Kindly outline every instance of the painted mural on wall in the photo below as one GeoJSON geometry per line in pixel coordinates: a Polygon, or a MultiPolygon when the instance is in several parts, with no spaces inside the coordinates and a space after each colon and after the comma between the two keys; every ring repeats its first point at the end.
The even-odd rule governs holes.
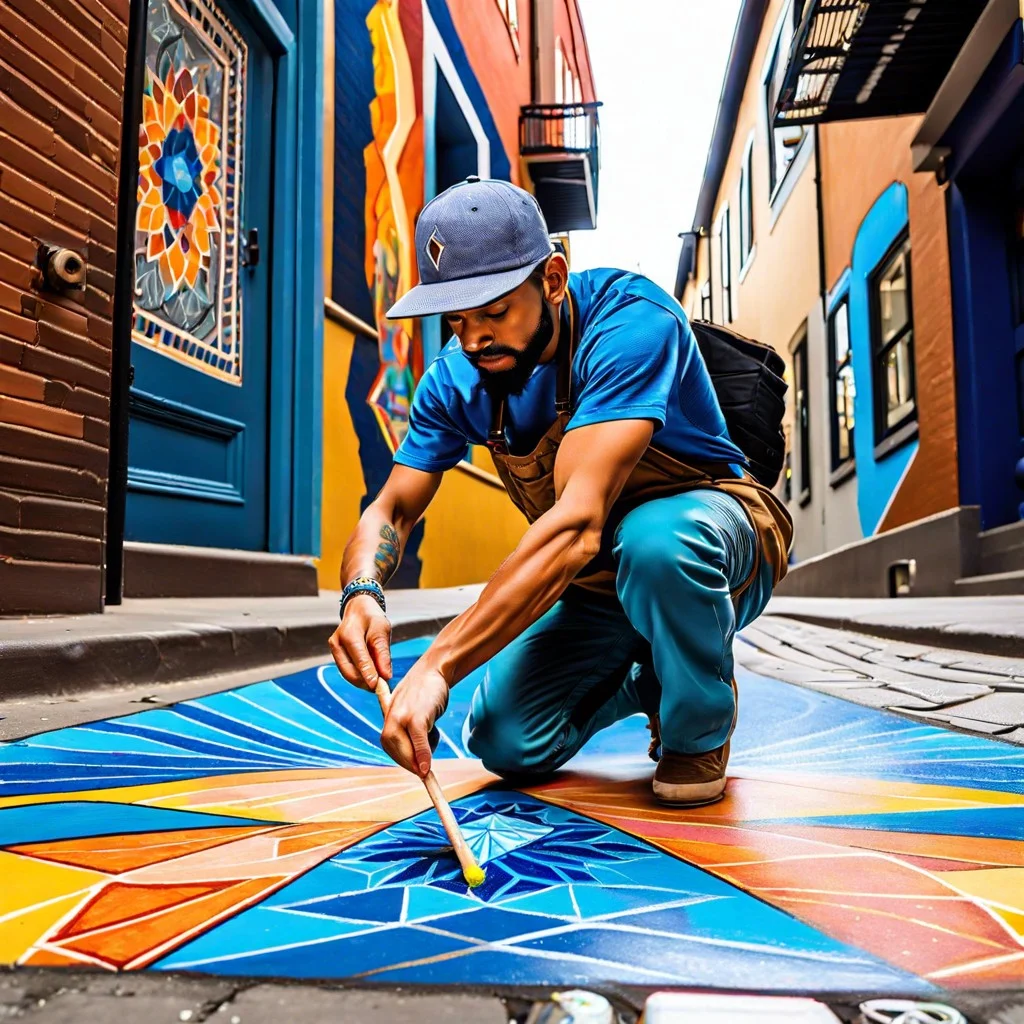
{"type": "MultiPolygon", "coordinates": [[[[379,493],[391,469],[393,453],[407,430],[411,397],[425,366],[421,328],[417,321],[390,322],[383,316],[394,300],[417,282],[413,239],[416,216],[438,184],[433,178],[437,164],[435,110],[424,110],[426,74],[455,76],[489,142],[491,174],[507,178],[512,170],[486,98],[472,68],[471,55],[480,40],[460,38],[445,0],[335,0],[335,89],[334,210],[331,296],[340,306],[377,328],[378,339],[356,336],[347,379],[341,383],[357,436],[365,486],[364,507],[379,493]]],[[[414,531],[392,585],[417,587],[421,568],[418,552],[424,529],[422,522],[414,531]]],[[[494,30],[507,34],[507,27],[495,9],[494,30]]],[[[505,95],[491,100],[518,105],[519,97],[505,95]]]]}
{"type": "MultiPolygon", "coordinates": [[[[738,680],[746,712],[735,737],[729,795],[716,806],[680,811],[653,803],[643,721],[632,718],[607,731],[550,782],[520,790],[496,780],[465,754],[459,731],[480,671],[454,690],[434,765],[474,853],[487,870],[485,885],[469,892],[420,782],[389,762],[379,746],[376,699],[345,684],[331,666],[117,719],[37,735],[0,747],[0,864],[7,883],[0,892],[0,961],[30,965],[195,971],[223,975],[341,978],[391,982],[558,985],[619,983],[919,993],[948,988],[1018,985],[1024,958],[1024,750],[986,738],[957,734],[743,672],[738,680]]],[[[396,646],[396,677],[407,671],[427,641],[396,646]]]]}
{"type": "Polygon", "coordinates": [[[379,334],[379,370],[367,399],[392,450],[398,447],[407,432],[411,400],[416,378],[422,371],[422,349],[416,320],[388,321],[385,315],[388,308],[416,282],[413,246],[414,223],[410,214],[422,205],[423,185],[422,138],[413,131],[418,117],[412,69],[399,18],[397,0],[376,0],[365,20],[373,46],[374,96],[370,106],[373,139],[364,150],[366,170],[366,278],[373,298],[374,322],[379,334]]]}
{"type": "Polygon", "coordinates": [[[240,384],[242,375],[241,296],[237,286],[240,202],[247,52],[244,41],[211,3],[196,0],[187,11],[173,0],[149,0],[147,17],[145,81],[139,143],[139,178],[135,232],[135,312],[133,340],[228,383],[240,384]]]}

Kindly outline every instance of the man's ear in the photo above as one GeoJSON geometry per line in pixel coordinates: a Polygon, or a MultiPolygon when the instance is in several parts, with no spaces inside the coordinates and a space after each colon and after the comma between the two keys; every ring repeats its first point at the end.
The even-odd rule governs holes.
{"type": "Polygon", "coordinates": [[[558,307],[565,297],[568,281],[568,264],[563,254],[556,252],[551,256],[546,265],[543,283],[543,291],[545,300],[558,307]]]}

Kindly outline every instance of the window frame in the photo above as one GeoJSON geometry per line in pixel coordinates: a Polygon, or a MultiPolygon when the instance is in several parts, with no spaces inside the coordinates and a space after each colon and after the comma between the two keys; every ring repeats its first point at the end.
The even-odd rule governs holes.
{"type": "Polygon", "coordinates": [[[747,142],[741,165],[738,211],[739,219],[739,235],[741,275],[746,271],[755,253],[753,186],[753,167],[754,133],[752,132],[747,142]]]}
{"type": "Polygon", "coordinates": [[[519,34],[518,0],[495,0],[506,26],[516,56],[517,62],[521,60],[521,51],[519,34]]]}
{"type": "Polygon", "coordinates": [[[719,249],[720,291],[722,299],[722,325],[733,323],[735,312],[733,297],[732,256],[731,239],[731,213],[729,203],[724,203],[718,217],[716,234],[719,240],[719,249]]]}
{"type": "Polygon", "coordinates": [[[905,229],[895,240],[870,274],[868,281],[869,302],[873,421],[876,456],[884,455],[894,447],[915,435],[918,417],[913,292],[909,230],[905,229]],[[906,283],[907,323],[887,342],[881,342],[880,281],[902,255],[904,260],[906,283]],[[910,410],[892,426],[887,423],[888,392],[887,377],[884,371],[884,362],[887,355],[909,336],[910,410]]]}
{"type": "Polygon", "coordinates": [[[710,274],[700,287],[698,294],[700,303],[700,319],[709,322],[714,322],[714,314],[712,284],[710,274]]]}
{"type": "MultiPolygon", "coordinates": [[[[829,363],[830,465],[832,474],[842,473],[842,480],[855,468],[856,460],[854,444],[855,426],[846,428],[849,438],[849,454],[844,458],[839,455],[839,410],[837,400],[837,386],[841,371],[848,367],[853,371],[853,354],[852,335],[850,329],[850,295],[846,293],[836,301],[829,312],[827,322],[827,347],[829,363]],[[843,308],[846,312],[847,351],[841,365],[838,359],[836,326],[839,314],[843,308]]],[[[842,481],[834,479],[834,484],[842,481]]],[[[854,388],[857,380],[854,376],[854,388]]]]}
{"type": "Polygon", "coordinates": [[[798,472],[798,500],[801,507],[806,505],[811,501],[812,487],[812,455],[810,439],[810,386],[808,337],[805,330],[791,350],[793,363],[794,389],[795,433],[799,440],[800,449],[796,460],[798,472]]]}
{"type": "Polygon", "coordinates": [[[785,62],[789,52],[783,52],[782,43],[784,37],[788,35],[791,45],[798,27],[798,5],[791,1],[782,12],[776,25],[768,58],[762,80],[762,98],[766,116],[767,151],[768,161],[769,205],[773,207],[780,195],[800,152],[812,134],[805,125],[799,126],[802,130],[800,141],[792,147],[792,156],[782,174],[776,177],[776,132],[780,130],[774,126],[774,100],[772,90],[780,60],[785,62]],[[787,19],[790,24],[787,31],[787,19]]]}

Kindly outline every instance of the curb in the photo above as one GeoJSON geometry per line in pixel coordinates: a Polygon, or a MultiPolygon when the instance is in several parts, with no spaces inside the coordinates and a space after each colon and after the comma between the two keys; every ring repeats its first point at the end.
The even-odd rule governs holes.
{"type": "Polygon", "coordinates": [[[924,646],[956,650],[969,653],[1014,658],[1024,658],[1024,640],[1015,635],[964,631],[964,627],[882,623],[875,621],[863,621],[852,618],[826,616],[792,611],[768,612],[764,615],[798,621],[822,627],[864,634],[891,640],[912,643],[924,646]]]}
{"type": "MultiPolygon", "coordinates": [[[[0,691],[4,699],[44,696],[51,697],[98,688],[177,682],[323,655],[325,662],[330,659],[327,640],[337,626],[337,618],[328,618],[292,626],[262,624],[240,627],[209,626],[175,627],[156,633],[115,634],[76,639],[7,641],[0,646],[0,691]]],[[[454,615],[392,622],[392,642],[411,639],[438,631],[452,619],[454,615]]]]}

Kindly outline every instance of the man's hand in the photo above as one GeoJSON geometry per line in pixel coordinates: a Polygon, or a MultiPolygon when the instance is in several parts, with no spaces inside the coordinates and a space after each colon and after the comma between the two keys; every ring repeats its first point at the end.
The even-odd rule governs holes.
{"type": "Polygon", "coordinates": [[[329,646],[340,673],[349,683],[371,691],[375,689],[378,676],[390,681],[392,674],[392,666],[390,649],[391,623],[372,596],[358,593],[348,601],[341,624],[329,640],[329,646]]]}
{"type": "Polygon", "coordinates": [[[412,668],[395,691],[381,737],[383,747],[396,763],[422,778],[431,770],[431,750],[429,734],[435,723],[448,706],[449,685],[441,673],[427,664],[426,659],[421,659],[412,668]]]}

